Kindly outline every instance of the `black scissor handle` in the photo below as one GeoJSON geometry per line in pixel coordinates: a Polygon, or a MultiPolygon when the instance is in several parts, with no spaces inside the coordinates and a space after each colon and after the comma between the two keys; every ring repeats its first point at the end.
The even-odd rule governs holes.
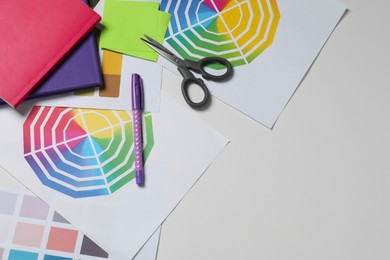
{"type": "Polygon", "coordinates": [[[183,96],[188,105],[194,109],[199,110],[206,108],[209,104],[211,97],[209,90],[201,79],[193,77],[184,77],[183,82],[182,80],[181,88],[183,96]],[[191,84],[195,84],[196,85],[202,90],[203,94],[204,95],[202,100],[198,102],[193,102],[193,101],[190,97],[189,92],[189,88],[191,84]]]}
{"type": "Polygon", "coordinates": [[[232,65],[227,59],[219,57],[205,57],[196,62],[191,61],[187,61],[190,68],[195,71],[199,73],[203,76],[203,78],[215,81],[222,81],[227,79],[231,77],[233,73],[233,67],[232,65]],[[217,75],[209,73],[206,69],[207,65],[217,64],[222,65],[226,68],[226,72],[220,75],[217,75]]]}

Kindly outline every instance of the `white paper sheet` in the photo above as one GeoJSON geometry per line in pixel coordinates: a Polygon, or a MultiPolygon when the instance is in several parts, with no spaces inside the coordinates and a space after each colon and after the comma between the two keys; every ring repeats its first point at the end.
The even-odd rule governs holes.
{"type": "MultiPolygon", "coordinates": [[[[166,94],[162,95],[161,112],[152,114],[154,145],[145,165],[146,179],[146,186],[142,188],[138,187],[133,180],[115,192],[105,196],[98,196],[75,199],[46,186],[38,179],[36,174],[23,157],[23,124],[30,109],[22,104],[18,111],[25,109],[25,113],[19,113],[14,110],[6,108],[0,109],[0,116],[6,126],[0,129],[0,165],[9,172],[62,215],[100,245],[116,260],[127,259],[135,256],[137,252],[175,207],[227,144],[228,140],[197,118],[189,108],[180,105],[166,94]]],[[[36,128],[38,132],[42,132],[41,128],[36,128]]]]}
{"type": "MultiPolygon", "coordinates": [[[[345,7],[334,0],[276,0],[280,16],[278,27],[272,44],[267,48],[249,64],[234,67],[234,76],[231,80],[221,83],[210,81],[205,82],[214,96],[236,109],[268,127],[272,128],[283,110],[329,37],[345,11],[345,7]]],[[[250,10],[257,1],[261,7],[260,1],[245,0],[236,2],[236,7],[241,6],[242,16],[249,15],[254,16],[253,13],[246,12],[244,7],[248,5],[250,10]]],[[[171,9],[175,6],[176,16],[180,16],[177,8],[182,2],[180,11],[191,12],[183,7],[188,6],[194,1],[176,1],[168,0],[171,9]]],[[[203,25],[209,22],[209,18],[201,15],[208,15],[215,18],[224,14],[224,10],[218,14],[208,14],[201,9],[197,14],[196,19],[205,21],[203,25]]],[[[177,69],[168,61],[160,56],[158,62],[173,72],[179,75],[177,69]]],[[[182,34],[182,31],[176,32],[172,28],[172,20],[176,17],[172,15],[169,30],[174,34],[182,34]]],[[[183,22],[179,22],[185,28],[192,28],[183,22]]],[[[166,41],[164,45],[175,52],[166,41]]],[[[236,23],[241,24],[246,19],[242,19],[236,23]]],[[[268,4],[275,1],[267,0],[268,4]]],[[[232,8],[229,4],[225,9],[232,8]]],[[[196,8],[203,8],[199,4],[196,8]]]]}

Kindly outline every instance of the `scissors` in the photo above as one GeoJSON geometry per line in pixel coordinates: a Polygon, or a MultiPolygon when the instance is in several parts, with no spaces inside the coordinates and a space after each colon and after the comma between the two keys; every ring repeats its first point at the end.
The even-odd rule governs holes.
{"type": "Polygon", "coordinates": [[[181,86],[182,93],[184,98],[188,105],[194,109],[199,110],[203,109],[209,104],[211,96],[209,91],[203,80],[200,78],[196,78],[190,70],[201,74],[204,79],[216,81],[217,82],[226,80],[232,76],[233,72],[233,68],[231,63],[227,59],[219,57],[207,57],[203,58],[196,62],[181,58],[172,53],[172,52],[149,36],[145,35],[146,39],[141,38],[143,41],[165,58],[167,59],[177,66],[177,68],[182,76],[183,80],[181,86]],[[192,83],[199,86],[203,93],[203,99],[198,102],[194,102],[190,97],[189,92],[189,88],[192,83]],[[215,75],[208,72],[205,69],[206,65],[217,64],[223,65],[226,70],[223,74],[219,75],[215,75]]]}

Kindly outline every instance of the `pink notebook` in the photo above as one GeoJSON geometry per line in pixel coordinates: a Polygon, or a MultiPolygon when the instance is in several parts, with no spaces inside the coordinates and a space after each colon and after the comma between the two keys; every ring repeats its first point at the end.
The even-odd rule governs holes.
{"type": "Polygon", "coordinates": [[[0,55],[1,59],[0,66],[0,98],[15,108],[32,91],[69,52],[78,43],[85,37],[100,20],[100,16],[84,3],[78,0],[0,0],[0,55]]]}

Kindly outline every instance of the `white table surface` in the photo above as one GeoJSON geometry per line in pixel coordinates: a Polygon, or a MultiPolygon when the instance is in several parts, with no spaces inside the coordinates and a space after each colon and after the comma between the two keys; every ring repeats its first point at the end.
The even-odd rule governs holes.
{"type": "MultiPolygon", "coordinates": [[[[272,260],[335,260],[390,259],[390,20],[390,0],[339,0],[350,9],[338,26],[276,124],[272,131],[216,100],[208,110],[197,114],[229,139],[231,143],[163,224],[157,260],[261,259],[272,260]]],[[[179,88],[182,79],[165,70],[165,89],[184,104],[179,88]]]]}

